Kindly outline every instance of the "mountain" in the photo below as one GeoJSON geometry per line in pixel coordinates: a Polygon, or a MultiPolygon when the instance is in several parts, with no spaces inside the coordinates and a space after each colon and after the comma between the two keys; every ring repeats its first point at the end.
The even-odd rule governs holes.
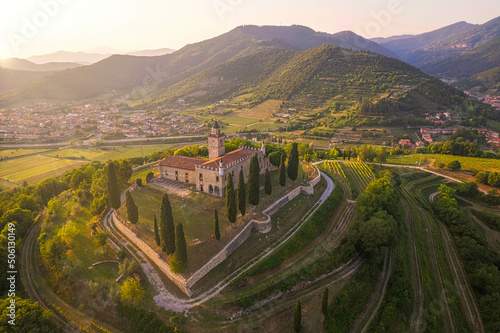
{"type": "Polygon", "coordinates": [[[167,88],[160,98],[154,101],[152,106],[166,102],[173,103],[180,97],[192,105],[205,105],[224,98],[243,100],[254,105],[270,99],[285,100],[301,109],[313,109],[336,103],[342,109],[356,111],[363,100],[371,100],[378,106],[364,110],[365,114],[388,115],[412,112],[416,114],[450,108],[459,102],[452,97],[444,97],[458,95],[462,100],[465,95],[456,89],[430,77],[419,70],[394,58],[390,58],[371,53],[351,51],[329,45],[324,45],[312,49],[304,50],[288,50],[277,47],[258,49],[203,71],[167,88]],[[380,105],[376,101],[384,100],[380,105]]]}
{"type": "Polygon", "coordinates": [[[56,71],[63,70],[82,66],[80,64],[68,62],[53,62],[42,64],[37,64],[32,62],[25,59],[15,58],[9,58],[5,59],[0,59],[0,67],[24,71],[56,71]]]}
{"type": "MultiPolygon", "coordinates": [[[[372,52],[391,53],[372,42],[367,40],[351,32],[344,32],[332,35],[323,33],[317,33],[313,30],[302,26],[280,27],[272,27],[243,26],[234,29],[217,37],[194,44],[189,44],[177,51],[166,55],[154,57],[139,57],[115,55],[91,65],[56,73],[29,86],[23,87],[2,97],[3,103],[26,103],[42,98],[46,100],[68,100],[95,97],[106,93],[119,94],[128,92],[134,98],[141,99],[146,95],[165,89],[169,86],[189,77],[208,68],[222,63],[254,49],[278,46],[287,49],[309,48],[326,43],[331,43],[357,50],[363,49],[372,52]]],[[[71,55],[66,52],[59,55],[71,55]]],[[[37,61],[43,60],[38,57],[37,61]]]]}
{"type": "Polygon", "coordinates": [[[172,53],[176,51],[174,49],[166,48],[160,48],[162,49],[143,50],[139,51],[135,51],[127,53],[127,55],[138,56],[159,56],[172,53]]]}
{"type": "Polygon", "coordinates": [[[366,39],[350,31],[343,31],[338,33],[332,34],[321,32],[317,32],[310,28],[298,25],[286,26],[262,26],[248,25],[235,28],[246,34],[258,39],[279,39],[290,45],[294,46],[301,49],[308,49],[323,45],[335,45],[347,49],[368,51],[389,57],[398,58],[396,54],[372,41],[366,39]]]}
{"type": "Polygon", "coordinates": [[[423,68],[429,64],[449,57],[456,56],[464,52],[472,50],[489,42],[500,35],[500,16],[483,24],[478,25],[474,25],[464,22],[460,22],[426,33],[405,38],[394,38],[384,39],[378,38],[374,40],[386,48],[396,53],[402,60],[419,68],[423,68]]]}
{"type": "Polygon", "coordinates": [[[117,49],[104,45],[102,45],[86,50],[85,50],[82,52],[93,54],[102,54],[106,55],[119,54],[123,54],[125,53],[121,50],[117,49]]]}
{"type": "Polygon", "coordinates": [[[480,72],[468,78],[458,81],[456,84],[457,87],[464,90],[470,90],[475,92],[479,94],[500,95],[500,66],[499,66],[492,69],[480,72]]]}
{"type": "Polygon", "coordinates": [[[87,53],[85,52],[77,52],[63,51],[61,50],[56,52],[48,54],[33,56],[26,59],[37,64],[43,64],[53,62],[69,62],[81,64],[83,65],[92,64],[102,60],[110,56],[110,54],[87,53]]]}
{"type": "Polygon", "coordinates": [[[428,73],[441,77],[462,79],[487,70],[500,66],[500,36],[499,36],[482,45],[463,53],[438,60],[428,63],[422,66],[422,70],[428,73]]]}
{"type": "Polygon", "coordinates": [[[376,38],[372,40],[399,55],[404,60],[411,59],[411,55],[413,51],[423,48],[428,45],[438,43],[452,36],[466,32],[475,27],[476,26],[462,21],[433,31],[416,35],[396,36],[385,38],[376,38]]]}
{"type": "Polygon", "coordinates": [[[0,67],[0,93],[3,93],[21,86],[43,77],[52,73],[45,71],[24,71],[5,68],[0,67]]]}

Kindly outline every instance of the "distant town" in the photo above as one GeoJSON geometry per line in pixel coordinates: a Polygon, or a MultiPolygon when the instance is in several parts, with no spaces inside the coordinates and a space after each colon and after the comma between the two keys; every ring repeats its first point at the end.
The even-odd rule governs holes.
{"type": "Polygon", "coordinates": [[[178,115],[179,109],[164,109],[160,106],[156,111],[133,110],[106,103],[99,104],[81,103],[75,103],[63,105],[48,103],[40,103],[16,109],[9,109],[0,114],[0,141],[34,141],[50,143],[62,141],[81,140],[93,138],[114,139],[178,135],[199,134],[207,128],[189,116],[178,115]]]}

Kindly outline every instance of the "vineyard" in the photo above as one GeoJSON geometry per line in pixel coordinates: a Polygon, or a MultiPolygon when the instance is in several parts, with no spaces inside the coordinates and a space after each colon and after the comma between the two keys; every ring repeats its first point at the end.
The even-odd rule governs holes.
{"type": "Polygon", "coordinates": [[[346,181],[351,189],[353,199],[356,198],[358,194],[363,192],[366,187],[375,177],[373,173],[370,169],[365,163],[358,161],[345,161],[341,163],[336,160],[326,160],[325,163],[325,168],[335,176],[339,178],[343,181],[346,181]]]}

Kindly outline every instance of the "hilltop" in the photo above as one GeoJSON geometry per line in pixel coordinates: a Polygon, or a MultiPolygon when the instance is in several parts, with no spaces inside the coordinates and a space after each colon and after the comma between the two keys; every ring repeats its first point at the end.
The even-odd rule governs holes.
{"type": "Polygon", "coordinates": [[[45,100],[66,100],[96,97],[103,94],[130,93],[130,90],[141,91],[139,98],[145,95],[176,83],[208,68],[222,63],[256,48],[279,45],[286,48],[297,49],[306,49],[325,44],[332,44],[355,50],[363,50],[395,57],[395,55],[374,42],[369,41],[351,32],[344,32],[337,34],[318,33],[311,29],[299,26],[283,27],[272,27],[242,26],[234,29],[217,37],[194,44],[190,44],[175,52],[166,55],[154,57],[133,57],[134,59],[116,55],[102,60],[92,65],[74,69],[52,75],[43,80],[22,88],[0,98],[4,104],[28,103],[41,98],[45,100]]]}

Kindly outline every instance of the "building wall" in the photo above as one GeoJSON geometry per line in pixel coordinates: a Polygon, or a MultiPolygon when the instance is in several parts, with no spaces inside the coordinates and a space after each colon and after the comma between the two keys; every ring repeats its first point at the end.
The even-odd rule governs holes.
{"type": "MultiPolygon", "coordinates": [[[[233,173],[233,185],[235,189],[237,186],[240,169],[243,169],[243,174],[245,182],[246,183],[248,179],[249,169],[251,157],[248,157],[247,159],[233,165],[224,168],[224,176],[219,176],[219,170],[212,169],[196,168],[196,187],[198,191],[210,193],[210,184],[214,190],[211,194],[216,195],[215,186],[219,187],[219,196],[224,196],[226,181],[228,173],[233,173]],[[200,173],[202,177],[200,181],[200,173]]],[[[256,151],[258,154],[260,170],[260,174],[264,173],[266,168],[272,170],[275,168],[264,155],[261,151],[256,151]]]]}
{"type": "Polygon", "coordinates": [[[209,189],[211,185],[214,191],[210,194],[218,195],[217,194],[215,187],[218,187],[219,191],[219,196],[223,196],[224,189],[223,176],[221,178],[219,175],[219,171],[217,170],[208,169],[200,168],[196,168],[196,172],[195,176],[196,180],[196,187],[198,191],[203,192],[210,193],[209,189]],[[200,180],[200,173],[202,176],[202,180],[200,180]]]}
{"type": "Polygon", "coordinates": [[[183,169],[171,167],[163,166],[159,166],[160,177],[162,178],[191,184],[196,184],[196,171],[194,171],[183,169]],[[186,173],[188,176],[188,181],[186,182],[186,173]],[[175,172],[177,171],[178,175],[177,179],[175,173],[175,172]]]}

